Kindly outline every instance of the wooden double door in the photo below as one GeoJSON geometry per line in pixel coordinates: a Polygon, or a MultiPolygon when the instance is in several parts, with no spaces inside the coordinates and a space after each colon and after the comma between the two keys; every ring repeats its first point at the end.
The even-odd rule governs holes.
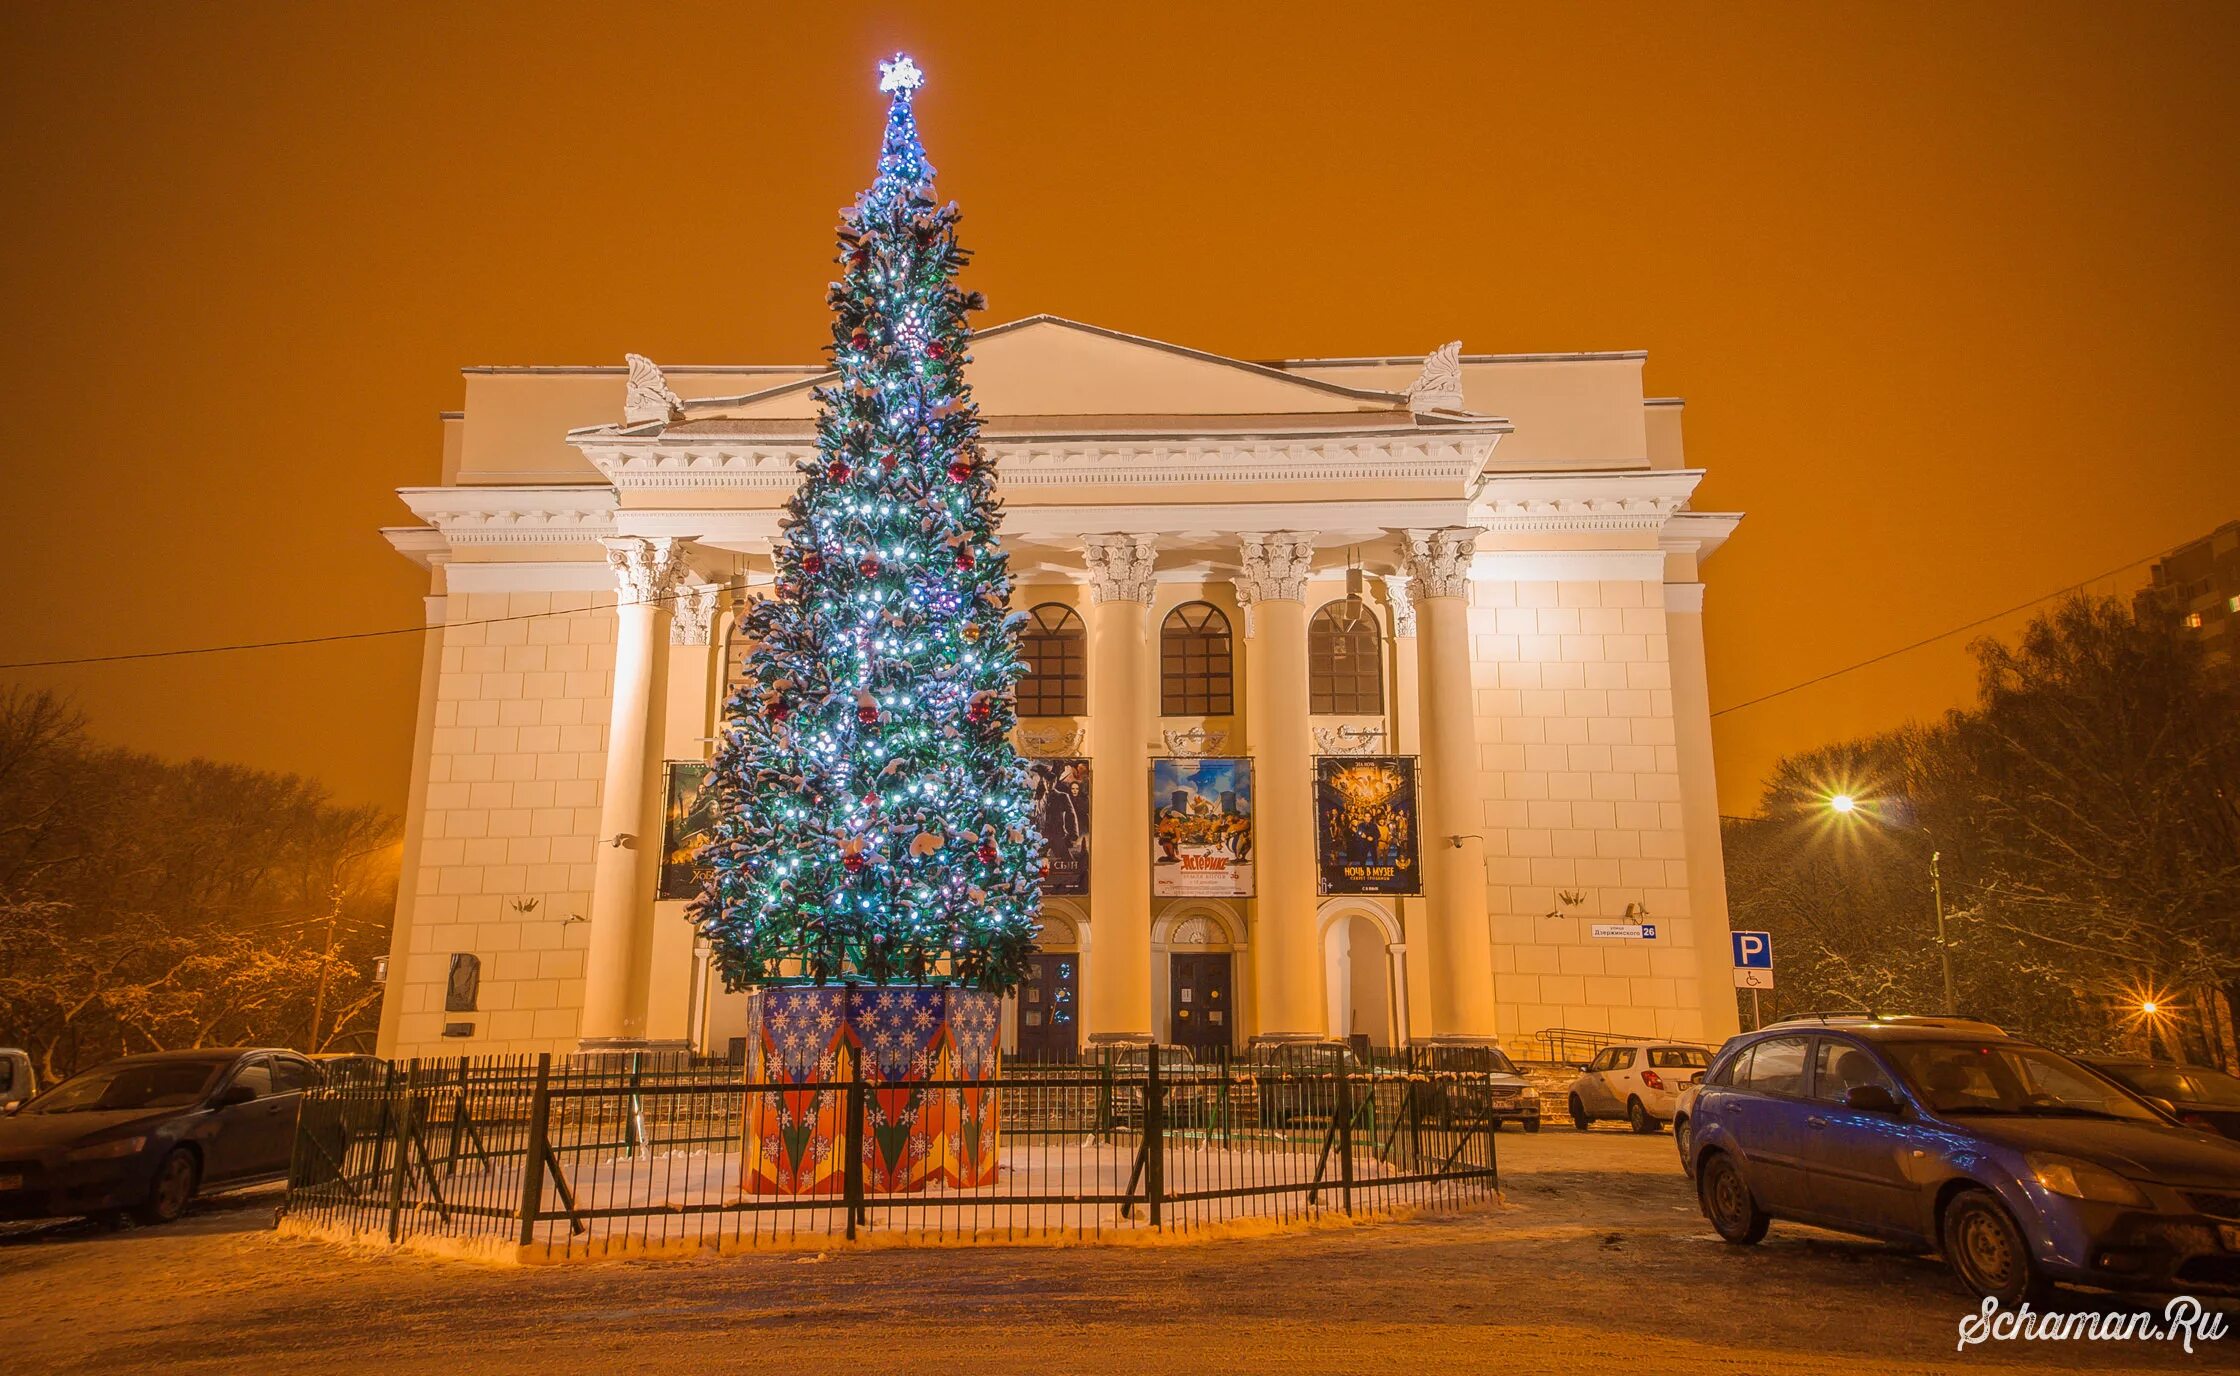
{"type": "Polygon", "coordinates": [[[1232,954],[1224,953],[1174,953],[1170,955],[1170,1042],[1197,1050],[1232,1048],[1235,1023],[1232,954]]]}
{"type": "Polygon", "coordinates": [[[1025,1062],[1071,1063],[1078,1057],[1078,954],[1061,952],[1032,954],[1017,997],[1018,1021],[1016,1043],[1018,1057],[1025,1062]]]}

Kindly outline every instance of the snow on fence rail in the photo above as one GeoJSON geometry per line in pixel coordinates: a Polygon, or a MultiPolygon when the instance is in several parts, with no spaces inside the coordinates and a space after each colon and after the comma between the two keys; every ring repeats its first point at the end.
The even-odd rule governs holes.
{"type": "Polygon", "coordinates": [[[1489,1197],[1497,1185],[1492,1094],[1482,1073],[1350,1068],[1340,1061],[1200,1066],[1154,1048],[1081,1066],[1013,1066],[990,1079],[917,1081],[906,1089],[921,1097],[998,1090],[1001,1105],[998,1173],[988,1185],[887,1194],[868,1187],[860,1150],[846,1150],[835,1193],[803,1196],[751,1193],[742,1188],[743,1137],[753,1096],[786,1095],[811,1108],[830,1142],[866,1141],[867,1104],[905,1088],[848,1077],[809,1084],[755,1083],[739,1067],[655,1054],[413,1061],[305,1094],[285,1206],[292,1226],[323,1236],[502,1251],[533,1259],[814,1244],[865,1236],[915,1241],[1107,1238],[1449,1206],[1489,1197]]]}

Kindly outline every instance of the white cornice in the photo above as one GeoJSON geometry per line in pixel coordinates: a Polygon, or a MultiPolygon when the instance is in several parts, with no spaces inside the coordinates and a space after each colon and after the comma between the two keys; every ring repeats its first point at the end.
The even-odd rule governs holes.
{"type": "Polygon", "coordinates": [[[617,495],[611,487],[600,485],[403,488],[397,493],[414,514],[440,532],[453,547],[472,545],[572,543],[613,535],[617,495]]]}
{"type": "MultiPolygon", "coordinates": [[[[1499,423],[1435,431],[1346,432],[1332,436],[1212,436],[1047,438],[987,441],[984,447],[995,458],[1000,484],[1011,489],[1358,480],[1466,483],[1484,467],[1507,424],[1499,423]]],[[[790,491],[799,481],[799,464],[817,458],[814,443],[761,442],[723,437],[627,436],[614,431],[577,438],[578,449],[620,490],[753,489],[790,491]]]]}
{"type": "Polygon", "coordinates": [[[430,527],[385,527],[378,532],[391,547],[425,570],[447,562],[450,554],[450,544],[441,531],[430,527]]]}
{"type": "Polygon", "coordinates": [[[1642,470],[1589,473],[1486,475],[1472,498],[1468,523],[1493,534],[1660,531],[1683,507],[1704,474],[1699,469],[1642,470]]]}
{"type": "Polygon", "coordinates": [[[1743,518],[1743,513],[1681,511],[1675,514],[1671,522],[1660,531],[1660,546],[1670,552],[1693,555],[1699,564],[1716,552],[1735,531],[1743,518]]]}

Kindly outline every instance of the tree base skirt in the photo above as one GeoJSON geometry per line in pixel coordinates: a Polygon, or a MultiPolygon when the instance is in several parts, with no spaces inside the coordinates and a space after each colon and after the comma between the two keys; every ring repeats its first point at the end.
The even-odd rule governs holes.
{"type": "Polygon", "coordinates": [[[951,986],[835,986],[765,988],[756,992],[749,1018],[755,1041],[749,1080],[762,1086],[799,1085],[803,1088],[752,1090],[747,1097],[741,1189],[749,1195],[838,1195],[844,1191],[846,1098],[851,1056],[860,1053],[865,1084],[862,1154],[866,1196],[988,1185],[996,1179],[1000,1114],[996,1087],[926,1090],[926,1080],[993,1080],[999,1071],[999,995],[951,986]]]}

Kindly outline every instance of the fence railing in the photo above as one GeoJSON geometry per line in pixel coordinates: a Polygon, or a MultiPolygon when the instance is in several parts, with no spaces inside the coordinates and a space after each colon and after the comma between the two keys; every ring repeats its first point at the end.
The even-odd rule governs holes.
{"type": "Polygon", "coordinates": [[[832,1081],[761,1084],[729,1064],[644,1055],[414,1061],[304,1095],[286,1204],[289,1216],[362,1238],[474,1240],[551,1256],[747,1247],[878,1234],[993,1240],[1203,1228],[1246,1219],[1277,1220],[1454,1205],[1486,1197],[1497,1187],[1495,1091],[1484,1074],[1423,1069],[1365,1069],[1341,1060],[1201,1064],[1156,1048],[1074,1065],[1008,1067],[996,1077],[885,1083],[865,1079],[860,1061],[832,1081]],[[883,1191],[862,1157],[869,1135],[955,1095],[999,1094],[997,1172],[985,1185],[883,1191]],[[777,1096],[843,1157],[828,1194],[755,1194],[742,1184],[748,1125],[759,1096],[777,1096]]]}

